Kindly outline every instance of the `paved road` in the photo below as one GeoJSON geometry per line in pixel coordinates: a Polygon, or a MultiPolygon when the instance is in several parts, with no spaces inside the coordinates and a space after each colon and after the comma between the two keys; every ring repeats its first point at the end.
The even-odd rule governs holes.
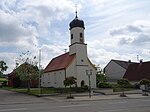
{"type": "Polygon", "coordinates": [[[111,99],[107,100],[89,101],[66,101],[65,99],[65,102],[61,101],[49,100],[42,97],[39,98],[32,96],[16,93],[2,90],[0,90],[0,91],[0,112],[150,112],[150,97],[145,97],[137,99],[126,99],[126,98],[115,100],[113,99],[112,101],[111,99]]]}

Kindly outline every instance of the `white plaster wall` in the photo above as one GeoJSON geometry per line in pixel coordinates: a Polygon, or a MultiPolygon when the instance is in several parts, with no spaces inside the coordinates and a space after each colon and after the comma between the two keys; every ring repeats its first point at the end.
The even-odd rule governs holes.
{"type": "Polygon", "coordinates": [[[73,35],[73,39],[69,39],[71,40],[71,44],[78,42],[80,42],[80,33],[82,33],[83,35],[83,39],[84,41],[82,42],[86,41],[84,40],[84,29],[79,27],[74,27],[76,28],[72,28],[70,32],[70,37],[72,33],[73,35]]]}
{"type": "Polygon", "coordinates": [[[76,56],[75,58],[71,64],[70,64],[66,70],[66,77],[68,77],[72,76],[77,77],[76,74],[77,74],[76,63],[76,56]]]}
{"type": "Polygon", "coordinates": [[[44,87],[48,87],[48,81],[49,83],[48,77],[48,73],[44,73],[43,75],[42,73],[41,82],[41,86],[44,87]]]}
{"type": "Polygon", "coordinates": [[[86,70],[88,70],[92,69],[92,75],[90,77],[91,84],[91,88],[96,88],[96,74],[94,73],[96,73],[94,68],[92,67],[90,66],[92,65],[87,65],[89,66],[77,66],[77,86],[81,87],[79,86],[81,86],[81,81],[84,80],[85,81],[85,85],[89,86],[89,78],[86,73],[86,70]]]}
{"type": "Polygon", "coordinates": [[[65,70],[59,70],[57,71],[56,71],[45,73],[42,75],[41,84],[42,87],[64,87],[63,80],[64,82],[65,76],[65,70]]]}
{"type": "Polygon", "coordinates": [[[119,65],[112,61],[107,65],[107,67],[105,69],[106,77],[107,75],[108,81],[112,82],[110,81],[114,82],[112,81],[117,81],[119,79],[123,78],[124,75],[126,71],[126,69],[125,69],[119,65]]]}
{"type": "Polygon", "coordinates": [[[87,57],[87,46],[82,44],[78,44],[76,47],[77,51],[76,49],[76,53],[77,63],[76,61],[77,65],[87,65],[88,62],[87,57]],[[82,62],[82,60],[83,60],[83,61],[82,62]]]}

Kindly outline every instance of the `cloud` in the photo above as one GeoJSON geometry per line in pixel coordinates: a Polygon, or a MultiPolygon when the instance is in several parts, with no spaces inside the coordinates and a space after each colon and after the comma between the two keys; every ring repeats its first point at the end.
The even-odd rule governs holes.
{"type": "Polygon", "coordinates": [[[150,43],[150,33],[147,32],[150,31],[150,25],[149,27],[150,21],[137,21],[132,24],[128,25],[127,25],[123,27],[115,28],[110,30],[109,33],[113,38],[119,38],[119,42],[118,43],[122,45],[134,45],[136,46],[148,44],[150,43]],[[149,23],[147,24],[142,24],[144,23],[149,23]]]}
{"type": "Polygon", "coordinates": [[[86,27],[85,32],[85,39],[88,45],[88,53],[90,58],[95,65],[99,64],[103,66],[107,64],[110,59],[114,58],[126,60],[131,59],[135,60],[137,54],[142,58],[149,59],[148,50],[149,49],[150,23],[149,5],[150,1],[145,0],[141,1],[119,0],[116,1],[106,0],[58,0],[60,1],[54,0],[0,0],[0,59],[6,60],[6,61],[11,69],[7,70],[10,71],[15,65],[14,59],[21,53],[28,50],[38,57],[39,49],[40,47],[42,50],[42,66],[45,67],[53,57],[64,53],[64,49],[68,48],[70,41],[70,36],[69,32],[68,27],[69,22],[75,17],[74,13],[75,9],[73,5],[78,4],[78,14],[79,18],[83,19],[86,27]]]}
{"type": "Polygon", "coordinates": [[[124,35],[131,35],[135,33],[139,33],[143,31],[142,30],[139,26],[129,25],[124,26],[126,27],[122,27],[110,30],[110,32],[109,32],[111,36],[124,35]]]}

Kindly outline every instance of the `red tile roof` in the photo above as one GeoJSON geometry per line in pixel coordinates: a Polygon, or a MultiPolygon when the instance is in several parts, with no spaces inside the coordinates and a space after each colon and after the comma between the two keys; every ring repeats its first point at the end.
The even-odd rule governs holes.
{"type": "Polygon", "coordinates": [[[148,62],[136,63],[130,64],[124,76],[124,78],[126,78],[130,81],[140,81],[142,79],[147,78],[145,79],[150,79],[150,61],[148,62]]]}
{"type": "Polygon", "coordinates": [[[75,53],[74,55],[69,55],[69,52],[66,53],[52,59],[45,69],[44,72],[46,73],[47,72],[59,70],[64,69],[67,67],[68,67],[68,65],[72,62],[75,57],[75,53]]]}

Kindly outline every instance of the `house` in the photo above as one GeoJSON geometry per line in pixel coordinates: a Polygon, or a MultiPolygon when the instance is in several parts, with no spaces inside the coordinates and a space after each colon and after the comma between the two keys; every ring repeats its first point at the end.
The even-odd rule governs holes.
{"type": "Polygon", "coordinates": [[[125,75],[122,77],[127,79],[131,82],[138,82],[143,79],[145,78],[150,80],[150,61],[146,62],[142,62],[142,61],[139,63],[134,63],[130,64],[126,72],[125,71],[125,75]]]}
{"type": "Polygon", "coordinates": [[[113,83],[117,83],[117,80],[124,78],[128,79],[129,81],[133,83],[138,82],[143,79],[146,78],[146,79],[150,79],[150,61],[146,62],[139,61],[141,62],[139,63],[129,61],[113,60],[112,60],[105,66],[104,71],[107,77],[108,81],[108,82],[113,83]]]}
{"type": "MultiPolygon", "coordinates": [[[[14,70],[9,74],[8,75],[8,86],[15,87],[27,87],[27,81],[24,81],[20,79],[20,75],[17,75],[16,70],[20,68],[20,67],[23,68],[27,68],[27,66],[31,68],[32,70],[32,68],[36,70],[37,70],[37,68],[30,64],[22,63],[24,64],[22,64],[14,70]]],[[[35,78],[34,79],[30,79],[30,87],[37,87],[38,85],[38,78],[33,77],[35,78]]]]}
{"type": "Polygon", "coordinates": [[[112,60],[104,67],[104,71],[107,77],[108,82],[113,83],[117,83],[117,80],[122,79],[130,64],[135,63],[130,61],[131,60],[127,61],[117,60],[112,60]]]}
{"type": "Polygon", "coordinates": [[[71,21],[69,25],[70,35],[70,40],[71,42],[69,46],[69,52],[65,53],[53,58],[49,63],[44,70],[44,72],[41,77],[41,86],[44,87],[53,87],[57,88],[61,87],[65,87],[63,81],[64,81],[66,77],[73,76],[77,79],[77,86],[80,87],[85,85],[89,85],[89,82],[91,82],[91,86],[92,88],[96,88],[96,69],[94,65],[92,64],[87,55],[87,44],[85,43],[84,30],[85,30],[84,21],[78,18],[77,13],[76,11],[76,15],[75,18],[71,21]],[[90,77],[87,76],[89,75],[90,77]]]}

